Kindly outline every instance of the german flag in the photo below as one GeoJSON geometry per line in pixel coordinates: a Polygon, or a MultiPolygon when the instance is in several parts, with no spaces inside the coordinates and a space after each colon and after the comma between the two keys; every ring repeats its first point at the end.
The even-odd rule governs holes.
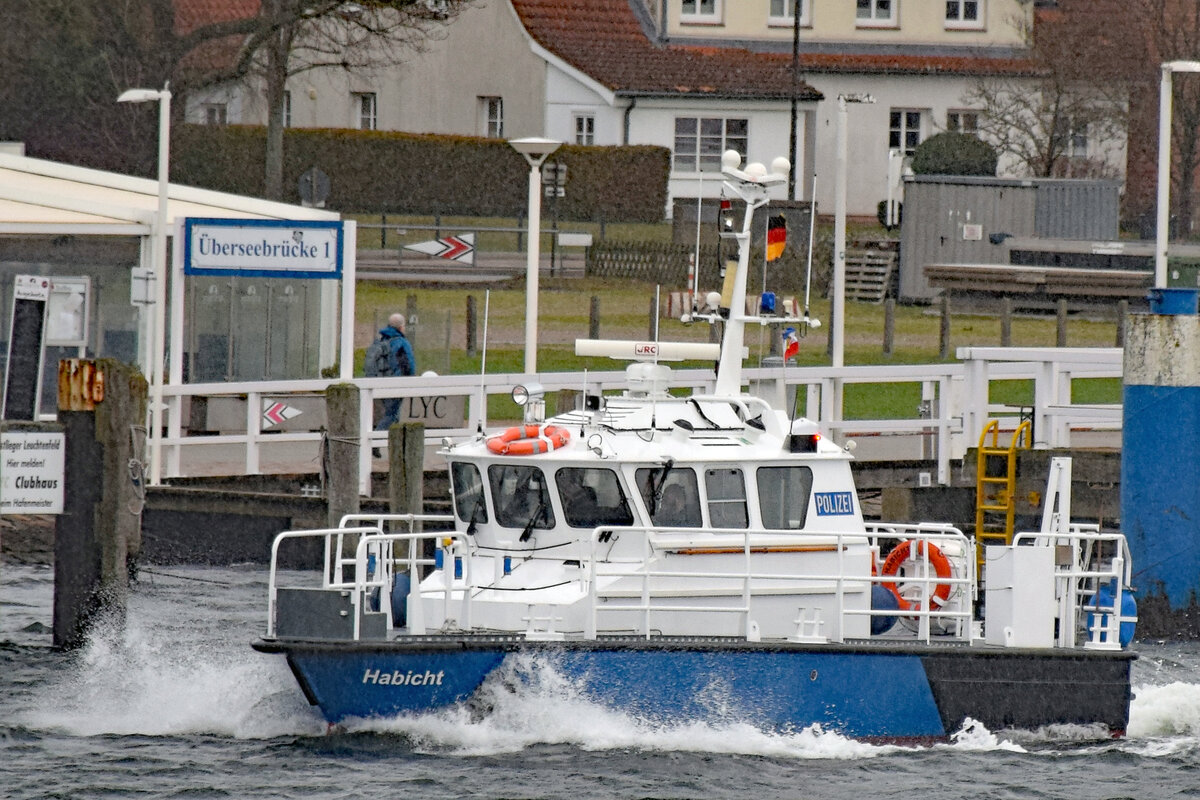
{"type": "Polygon", "coordinates": [[[777,215],[769,218],[767,233],[766,258],[768,262],[778,259],[783,253],[786,243],[786,221],[784,215],[777,215]]]}

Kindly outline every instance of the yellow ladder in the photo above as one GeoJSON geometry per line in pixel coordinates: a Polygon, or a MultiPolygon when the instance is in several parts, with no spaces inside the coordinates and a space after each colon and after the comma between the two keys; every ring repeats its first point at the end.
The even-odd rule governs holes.
{"type": "Polygon", "coordinates": [[[1022,421],[1015,430],[1009,443],[1005,447],[999,444],[999,420],[990,420],[982,433],[979,441],[977,467],[975,534],[977,562],[977,576],[982,579],[986,545],[991,544],[1011,545],[1014,528],[1017,452],[1019,448],[1029,449],[1031,424],[1029,420],[1022,421]]]}

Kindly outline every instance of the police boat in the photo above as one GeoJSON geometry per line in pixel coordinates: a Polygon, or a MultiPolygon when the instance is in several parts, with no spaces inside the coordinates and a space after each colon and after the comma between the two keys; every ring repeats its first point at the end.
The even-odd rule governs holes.
{"type": "MultiPolygon", "coordinates": [[[[254,649],[284,655],[304,695],[332,725],[365,718],[415,715],[477,701],[487,681],[527,682],[552,671],[586,698],[650,721],[740,721],[771,730],[820,729],[867,741],[911,742],[945,740],[973,719],[994,731],[1066,724],[1091,726],[1098,736],[1122,736],[1128,720],[1134,618],[1128,551],[1123,536],[1050,514],[1040,530],[1017,535],[1009,546],[990,546],[977,562],[976,541],[951,524],[873,523],[864,519],[846,450],[821,435],[817,425],[744,390],[741,373],[746,325],[765,321],[744,311],[751,217],[787,173],[786,162],[745,167],[732,151],[723,159],[724,189],[744,205],[742,225],[725,234],[738,242],[738,263],[720,307],[694,316],[724,328],[720,344],[579,341],[576,352],[627,360],[628,389],[620,396],[590,395],[578,408],[546,419],[537,387],[513,392],[523,407],[522,424],[443,445],[452,491],[452,520],[426,515],[348,516],[339,528],[280,533],[272,547],[266,632],[254,649]],[[670,362],[711,358],[718,363],[712,388],[683,397],[670,393],[670,362]],[[308,573],[280,570],[280,553],[305,541],[324,553],[320,569],[308,573]]],[[[819,324],[805,315],[769,319],[798,326],[819,324]]]]}

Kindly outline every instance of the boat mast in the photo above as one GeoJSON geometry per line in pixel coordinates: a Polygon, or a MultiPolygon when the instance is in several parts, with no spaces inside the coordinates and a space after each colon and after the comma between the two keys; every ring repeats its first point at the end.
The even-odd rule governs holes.
{"type": "Polygon", "coordinates": [[[722,238],[734,238],[738,247],[738,262],[729,303],[729,311],[718,364],[715,392],[718,396],[732,396],[741,393],[741,371],[745,324],[750,317],[746,315],[746,288],[749,260],[751,227],[754,211],[769,202],[768,191],[771,187],[787,183],[790,164],[786,158],[780,157],[772,161],[770,174],[763,164],[756,162],[748,164],[744,171],[740,169],[741,157],[735,150],[727,150],[722,157],[722,174],[726,177],[723,187],[745,202],[745,213],[741,232],[721,233],[722,238]]]}

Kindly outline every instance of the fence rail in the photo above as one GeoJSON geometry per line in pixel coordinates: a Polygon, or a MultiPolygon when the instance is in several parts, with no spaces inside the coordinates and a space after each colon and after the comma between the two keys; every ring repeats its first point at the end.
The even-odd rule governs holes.
{"type": "MultiPolygon", "coordinates": [[[[751,391],[784,408],[795,397],[796,412],[815,421],[839,444],[858,437],[909,437],[920,443],[923,458],[937,462],[937,483],[950,484],[950,461],[961,459],[990,419],[1001,419],[1002,428],[1016,428],[1023,410],[988,400],[991,381],[1032,380],[1034,389],[1033,414],[1037,448],[1066,448],[1080,431],[1121,431],[1121,407],[1072,403],[1071,386],[1075,379],[1120,378],[1122,351],[1117,348],[1018,348],[970,347],[958,349],[959,362],[925,365],[747,368],[743,374],[751,391]],[[920,383],[922,402],[911,417],[888,419],[847,419],[835,402],[847,384],[877,384],[920,383]]],[[[166,387],[167,429],[163,441],[166,478],[199,476],[195,454],[221,446],[241,453],[221,474],[260,474],[266,471],[294,471],[264,469],[264,449],[293,444],[316,462],[323,434],[320,430],[273,431],[264,413],[272,404],[324,392],[335,379],[193,384],[166,387]],[[245,431],[201,435],[184,425],[184,403],[221,397],[245,399],[245,431]]],[[[426,429],[426,447],[436,447],[443,437],[467,436],[488,425],[488,398],[506,394],[529,378],[515,373],[394,378],[359,378],[352,381],[361,389],[360,430],[365,432],[359,443],[361,488],[365,495],[371,469],[372,449],[386,446],[387,432],[373,430],[373,401],[385,398],[461,398],[462,416],[426,429]]],[[[628,388],[624,371],[543,373],[536,377],[549,395],[560,390],[585,390],[591,393],[611,393],[628,388]]],[[[709,369],[683,369],[672,372],[669,388],[711,390],[716,376],[709,369]]],[[[912,454],[892,456],[909,460],[912,454]]],[[[887,460],[887,453],[872,460],[887,460]]]]}

